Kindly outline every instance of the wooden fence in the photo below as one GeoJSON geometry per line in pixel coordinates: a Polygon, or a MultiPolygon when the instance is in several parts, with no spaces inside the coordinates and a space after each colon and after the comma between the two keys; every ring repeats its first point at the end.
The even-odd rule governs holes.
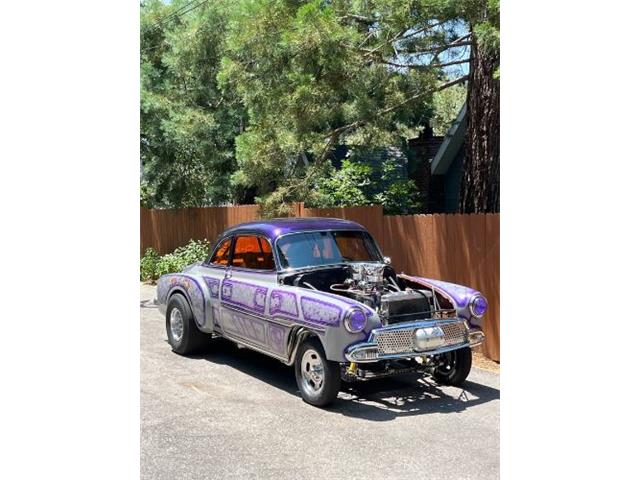
{"type": "MultiPolygon", "coordinates": [[[[382,214],[382,206],[334,208],[323,209],[305,208],[303,204],[295,204],[292,210],[294,216],[311,216],[343,218],[355,221],[366,227],[378,242],[384,254],[390,257],[397,271],[467,285],[482,291],[489,301],[489,310],[485,319],[485,332],[487,339],[483,347],[485,355],[498,362],[500,358],[499,334],[500,312],[499,273],[499,214],[482,214],[472,215],[450,214],[391,216],[382,214]]],[[[152,210],[141,208],[140,234],[141,240],[140,249],[141,253],[150,246],[160,253],[168,253],[192,239],[202,239],[215,240],[223,230],[233,225],[259,218],[258,208],[255,204],[241,206],[193,208],[170,210],[152,210]]]]}

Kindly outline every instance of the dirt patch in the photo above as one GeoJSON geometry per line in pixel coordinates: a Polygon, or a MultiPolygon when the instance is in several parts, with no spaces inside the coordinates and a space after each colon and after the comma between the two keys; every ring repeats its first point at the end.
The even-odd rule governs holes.
{"type": "Polygon", "coordinates": [[[500,373],[500,364],[486,357],[480,352],[472,351],[473,359],[473,366],[481,369],[486,370],[493,372],[500,373]]]}

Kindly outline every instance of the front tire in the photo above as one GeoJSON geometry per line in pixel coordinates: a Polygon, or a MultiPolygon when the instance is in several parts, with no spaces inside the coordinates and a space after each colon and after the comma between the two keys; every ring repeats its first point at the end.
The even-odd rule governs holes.
{"type": "Polygon", "coordinates": [[[470,372],[472,364],[472,354],[469,346],[461,349],[455,350],[441,355],[442,364],[436,367],[432,377],[440,384],[455,386],[460,386],[466,379],[470,372]]]}
{"type": "Polygon", "coordinates": [[[207,335],[199,330],[195,323],[191,309],[186,299],[181,294],[174,294],[170,299],[167,307],[166,316],[166,328],[168,340],[174,352],[183,355],[188,355],[195,352],[204,346],[209,338],[207,335]]]}
{"type": "Polygon", "coordinates": [[[327,406],[335,400],[340,389],[340,368],[338,363],[327,360],[321,344],[317,339],[312,339],[304,342],[300,347],[296,356],[295,373],[297,384],[304,401],[312,405],[319,407],[327,406]]]}

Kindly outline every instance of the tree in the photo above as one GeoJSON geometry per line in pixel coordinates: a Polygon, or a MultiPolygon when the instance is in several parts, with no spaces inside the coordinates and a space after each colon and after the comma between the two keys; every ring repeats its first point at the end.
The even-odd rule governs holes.
{"type": "Polygon", "coordinates": [[[159,0],[150,0],[141,5],[141,133],[142,200],[145,205],[175,207],[209,205],[228,201],[241,193],[230,189],[229,178],[235,169],[234,140],[241,130],[245,110],[231,92],[224,92],[218,87],[216,79],[221,57],[227,22],[224,3],[200,4],[195,9],[193,2],[175,1],[168,5],[159,0]]]}
{"type": "Polygon", "coordinates": [[[400,174],[397,163],[393,156],[388,156],[375,168],[360,157],[364,152],[355,151],[350,159],[345,159],[339,169],[329,166],[326,174],[320,175],[305,201],[308,206],[321,208],[357,206],[378,204],[383,206],[384,212],[391,215],[416,213],[419,205],[418,198],[418,191],[413,181],[403,178],[400,174]]]}
{"type": "Polygon", "coordinates": [[[468,34],[460,35],[460,21],[453,18],[451,8],[436,0],[418,3],[387,1],[362,2],[338,1],[293,2],[285,0],[241,0],[233,11],[227,42],[228,49],[218,80],[228,88],[235,88],[248,110],[248,128],[237,138],[236,153],[240,170],[234,177],[235,183],[258,186],[265,212],[275,214],[286,212],[286,202],[303,199],[308,196],[315,176],[326,170],[324,166],[337,144],[371,148],[401,144],[428,121],[431,97],[436,91],[464,82],[467,76],[448,77],[442,69],[466,63],[468,59],[455,57],[451,53],[469,45],[468,34]]]}
{"type": "MultiPolygon", "coordinates": [[[[146,0],[142,5],[141,32],[141,154],[144,203],[163,206],[203,205],[238,200],[255,191],[266,215],[286,214],[288,202],[312,198],[322,179],[335,173],[329,166],[337,145],[353,149],[402,146],[408,138],[414,137],[434,114],[433,95],[463,86],[469,78],[468,103],[470,117],[461,207],[466,211],[497,208],[499,191],[498,81],[495,77],[499,61],[499,7],[496,0],[308,0],[249,0],[206,2],[146,0]]],[[[398,210],[408,210],[401,203],[406,189],[400,189],[381,200],[399,199],[398,210]]],[[[446,92],[437,99],[454,98],[446,92]]]]}
{"type": "Polygon", "coordinates": [[[468,12],[473,33],[472,37],[471,65],[467,100],[468,110],[468,118],[467,135],[465,141],[465,156],[460,195],[460,211],[464,213],[499,212],[499,167],[500,139],[499,90],[499,0],[482,1],[468,12]]]}

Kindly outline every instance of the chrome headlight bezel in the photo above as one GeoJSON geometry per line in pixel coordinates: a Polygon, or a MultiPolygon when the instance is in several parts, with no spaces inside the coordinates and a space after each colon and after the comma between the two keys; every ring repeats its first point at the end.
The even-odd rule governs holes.
{"type": "Polygon", "coordinates": [[[488,308],[488,303],[487,298],[480,294],[476,294],[469,302],[469,310],[472,315],[477,318],[481,318],[485,315],[488,308]]]}
{"type": "Polygon", "coordinates": [[[345,315],[343,322],[346,330],[350,333],[358,333],[362,332],[365,328],[367,323],[367,317],[365,312],[361,308],[354,307],[349,310],[345,315]],[[354,326],[354,319],[357,322],[354,326]]]}

